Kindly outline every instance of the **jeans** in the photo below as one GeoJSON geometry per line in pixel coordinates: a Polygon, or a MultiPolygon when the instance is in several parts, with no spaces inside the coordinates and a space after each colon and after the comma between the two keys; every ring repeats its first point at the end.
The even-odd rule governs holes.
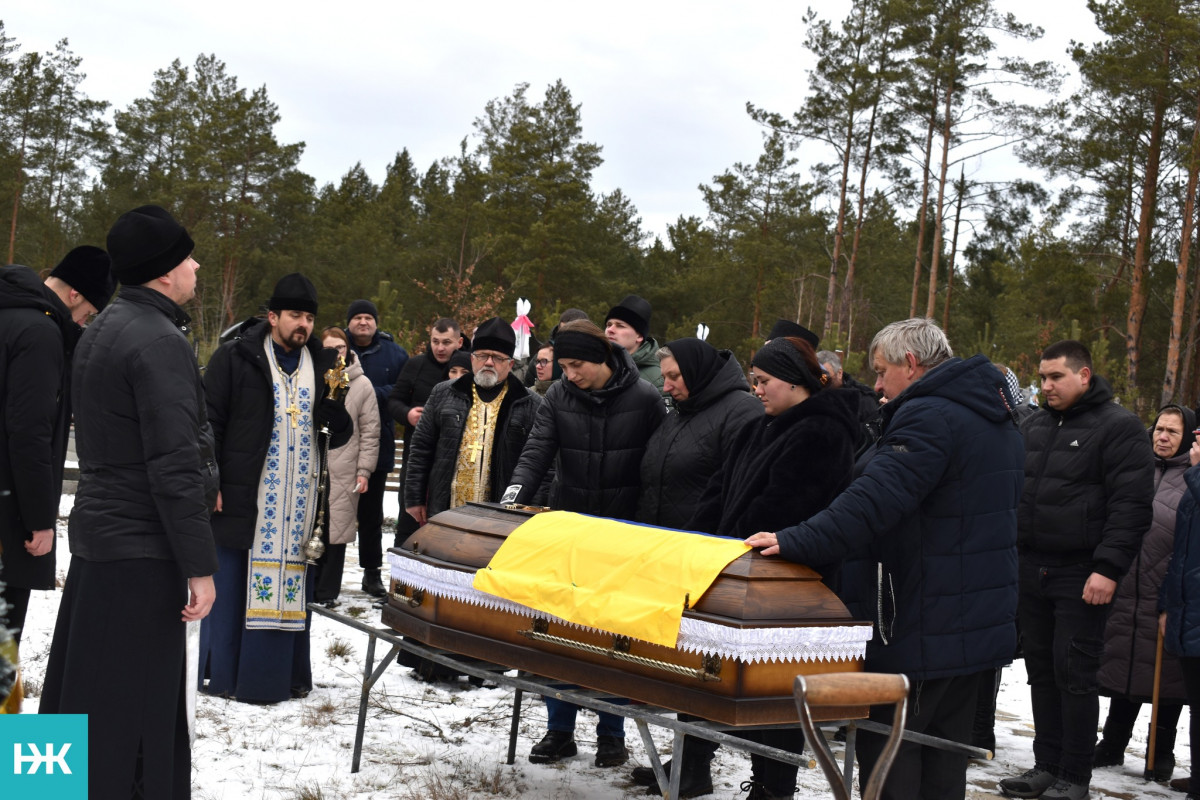
{"type": "Polygon", "coordinates": [[[1103,648],[1104,630],[1111,604],[1089,605],[1082,600],[1084,586],[1093,570],[1087,565],[1045,566],[1022,554],[1020,565],[1019,614],[1035,728],[1033,749],[1036,765],[1074,783],[1087,785],[1090,781],[1099,712],[1097,673],[1103,648]]]}
{"type": "MultiPolygon", "coordinates": [[[[575,704],[549,697],[545,697],[548,720],[548,730],[552,731],[573,732],[576,724],[576,715],[580,708],[575,704]]],[[[598,711],[597,735],[624,738],[624,718],[610,713],[598,711]]]]}

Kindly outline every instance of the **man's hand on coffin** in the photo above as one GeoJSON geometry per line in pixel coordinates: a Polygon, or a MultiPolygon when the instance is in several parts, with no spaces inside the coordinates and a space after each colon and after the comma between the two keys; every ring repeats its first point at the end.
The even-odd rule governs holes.
{"type": "Polygon", "coordinates": [[[417,505],[405,509],[406,512],[417,522],[420,527],[427,523],[427,506],[423,505],[417,505]]]}
{"type": "Polygon", "coordinates": [[[773,532],[759,532],[747,538],[745,542],[747,545],[758,548],[763,548],[761,554],[765,556],[777,555],[780,551],[777,535],[773,532]]]}
{"type": "Polygon", "coordinates": [[[212,576],[190,577],[188,583],[190,597],[188,605],[183,609],[182,618],[184,622],[200,620],[207,616],[212,607],[216,597],[215,586],[212,576]]]}

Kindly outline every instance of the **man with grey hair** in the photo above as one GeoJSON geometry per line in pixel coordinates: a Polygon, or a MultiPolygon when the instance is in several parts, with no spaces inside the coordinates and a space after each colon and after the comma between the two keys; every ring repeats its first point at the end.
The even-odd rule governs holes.
{"type": "MultiPolygon", "coordinates": [[[[748,538],[747,543],[801,564],[830,564],[855,555],[874,564],[873,582],[862,597],[846,598],[876,612],[876,635],[866,649],[867,670],[906,674],[912,682],[908,729],[954,741],[969,742],[980,675],[1010,661],[1015,650],[1017,585],[1016,518],[1023,472],[1023,443],[1011,415],[1002,375],[983,355],[956,359],[944,334],[931,319],[916,318],[890,324],[876,335],[869,350],[878,389],[888,401],[882,412],[882,437],[862,473],[825,511],[778,532],[760,532],[748,538]]],[[[885,799],[964,797],[967,755],[906,743],[901,747],[882,792],[885,799]]],[[[863,772],[872,771],[882,748],[884,737],[863,732],[858,752],[863,772]]],[[[891,711],[872,709],[871,719],[890,724],[891,711]]]]}
{"type": "Polygon", "coordinates": [[[407,473],[403,495],[407,513],[421,525],[438,512],[472,501],[497,501],[503,494],[529,435],[542,398],[529,390],[511,374],[516,337],[510,324],[497,317],[478,326],[471,355],[474,373],[436,385],[431,393],[406,451],[407,473]]]}

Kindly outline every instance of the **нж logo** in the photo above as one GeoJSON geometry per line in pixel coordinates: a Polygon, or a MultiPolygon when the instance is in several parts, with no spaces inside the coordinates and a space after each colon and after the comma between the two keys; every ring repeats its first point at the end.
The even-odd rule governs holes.
{"type": "Polygon", "coordinates": [[[68,775],[72,774],[71,770],[66,761],[66,756],[71,747],[70,743],[63,744],[59,752],[55,753],[53,743],[45,743],[45,753],[39,752],[36,743],[25,743],[31,755],[22,755],[22,743],[14,743],[13,775],[35,775],[40,767],[44,767],[45,775],[53,775],[55,771],[55,764],[63,774],[68,775]],[[22,764],[32,765],[28,770],[22,771],[22,764]]]}
{"type": "Polygon", "coordinates": [[[88,796],[89,748],[87,719],[86,715],[52,714],[0,714],[0,798],[7,800],[34,798],[38,800],[85,800],[88,796]],[[11,753],[11,766],[6,763],[11,753]]]}

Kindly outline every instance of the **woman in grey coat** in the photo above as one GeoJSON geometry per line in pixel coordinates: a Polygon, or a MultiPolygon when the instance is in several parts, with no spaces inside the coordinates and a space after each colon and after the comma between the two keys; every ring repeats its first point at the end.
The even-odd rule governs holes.
{"type": "MultiPolygon", "coordinates": [[[[1138,555],[1117,588],[1106,629],[1104,651],[1098,678],[1102,693],[1112,697],[1101,740],[1095,749],[1094,766],[1100,767],[1121,765],[1142,704],[1151,700],[1155,667],[1158,623],[1158,594],[1173,551],[1176,511],[1185,488],[1184,473],[1191,465],[1188,454],[1194,441],[1195,417],[1191,410],[1177,405],[1168,405],[1161,408],[1150,433],[1156,463],[1153,525],[1143,538],[1138,555]]],[[[1160,781],[1169,780],[1173,769],[1176,727],[1187,696],[1178,659],[1164,652],[1161,677],[1153,775],[1146,775],[1160,781]]]]}

